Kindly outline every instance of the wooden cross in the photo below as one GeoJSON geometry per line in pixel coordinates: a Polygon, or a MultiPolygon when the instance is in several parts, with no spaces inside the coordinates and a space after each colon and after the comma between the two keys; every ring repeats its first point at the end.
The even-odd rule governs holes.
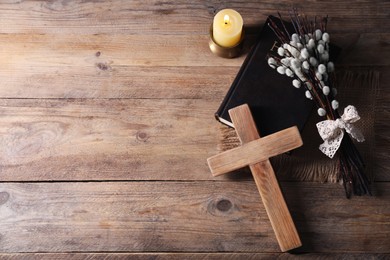
{"type": "Polygon", "coordinates": [[[274,172],[271,164],[268,158],[288,151],[298,147],[303,144],[298,130],[295,126],[275,133],[260,139],[260,137],[248,106],[249,105],[245,104],[229,110],[229,114],[241,143],[241,146],[224,152],[215,156],[208,158],[208,164],[214,177],[249,165],[251,171],[253,176],[280,247],[283,252],[299,247],[302,245],[293,221],[284,199],[274,172]]]}

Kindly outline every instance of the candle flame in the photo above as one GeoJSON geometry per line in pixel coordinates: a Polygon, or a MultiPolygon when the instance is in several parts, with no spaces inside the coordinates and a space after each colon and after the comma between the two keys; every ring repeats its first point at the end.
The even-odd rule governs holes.
{"type": "Polygon", "coordinates": [[[230,20],[229,15],[226,14],[224,17],[224,23],[227,24],[228,24],[230,20]]]}

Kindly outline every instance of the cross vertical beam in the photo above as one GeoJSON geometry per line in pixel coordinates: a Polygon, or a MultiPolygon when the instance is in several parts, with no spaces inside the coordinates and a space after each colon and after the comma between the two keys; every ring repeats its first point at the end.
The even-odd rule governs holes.
{"type": "MultiPolygon", "coordinates": [[[[238,136],[241,142],[242,146],[236,149],[244,154],[247,152],[249,144],[253,145],[257,145],[260,155],[259,160],[251,159],[254,163],[249,163],[249,166],[262,199],[265,208],[280,247],[283,252],[299,247],[302,245],[297,231],[287,206],[284,199],[274,172],[271,164],[268,158],[264,159],[264,156],[261,151],[265,149],[266,151],[274,149],[278,150],[282,153],[302,145],[302,141],[297,128],[286,129],[293,138],[289,137],[284,142],[279,138],[270,142],[265,142],[261,143],[261,140],[267,138],[261,138],[258,132],[250,111],[248,105],[245,104],[228,111],[238,136]],[[269,146],[265,148],[264,145],[269,146]]],[[[222,153],[208,159],[209,165],[212,172],[214,168],[218,168],[218,164],[227,164],[218,160],[225,155],[222,153]]],[[[272,136],[281,132],[268,136],[272,139],[272,136]]]]}

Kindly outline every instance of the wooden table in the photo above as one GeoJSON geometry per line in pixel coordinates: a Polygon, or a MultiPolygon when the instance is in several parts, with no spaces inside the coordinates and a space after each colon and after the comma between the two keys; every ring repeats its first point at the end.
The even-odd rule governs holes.
{"type": "Polygon", "coordinates": [[[233,1],[229,4],[218,1],[78,1],[63,0],[45,1],[0,1],[0,200],[0,258],[51,259],[151,258],[166,259],[210,258],[247,259],[289,257],[289,253],[281,254],[253,180],[249,178],[212,177],[207,166],[206,158],[217,153],[220,126],[213,116],[245,58],[225,59],[214,56],[208,48],[208,30],[215,13],[222,8],[233,8],[241,13],[248,28],[248,39],[256,33],[269,14],[284,13],[294,4],[308,15],[328,14],[332,40],[344,48],[339,69],[371,69],[380,73],[380,92],[377,102],[375,161],[369,162],[375,170],[376,182],[372,185],[374,196],[345,199],[341,185],[317,183],[279,179],[304,246],[298,250],[308,256],[390,258],[390,178],[388,118],[389,114],[390,40],[389,1],[261,1],[233,1]]]}

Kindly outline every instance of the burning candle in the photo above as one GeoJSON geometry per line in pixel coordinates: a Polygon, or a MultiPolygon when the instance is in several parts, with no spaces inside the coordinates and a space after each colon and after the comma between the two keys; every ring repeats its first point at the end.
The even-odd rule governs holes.
{"type": "Polygon", "coordinates": [[[243,20],[240,14],[236,11],[232,9],[223,9],[216,14],[213,21],[213,35],[214,41],[218,44],[223,47],[232,47],[236,45],[240,42],[242,32],[243,24],[243,20]]]}

